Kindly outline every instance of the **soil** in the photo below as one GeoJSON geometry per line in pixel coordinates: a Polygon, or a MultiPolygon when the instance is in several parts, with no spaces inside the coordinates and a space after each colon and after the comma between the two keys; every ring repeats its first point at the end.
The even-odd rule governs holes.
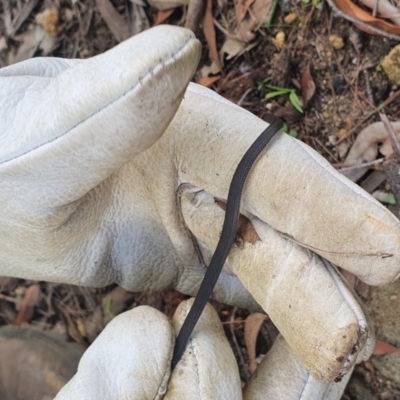
{"type": "MultiPolygon", "coordinates": [[[[379,66],[381,61],[398,42],[382,37],[361,32],[345,19],[334,16],[326,2],[320,11],[312,7],[311,2],[284,2],[276,9],[271,27],[260,26],[256,33],[252,48],[229,60],[224,58],[221,76],[210,88],[259,116],[272,112],[284,119],[292,134],[315,149],[337,167],[342,166],[347,152],[359,131],[372,122],[377,121],[376,107],[396,93],[398,88],[389,81],[379,66]],[[267,84],[294,89],[303,102],[304,113],[298,112],[286,94],[266,100],[267,84]],[[286,40],[281,50],[277,48],[274,39],[279,31],[285,32],[286,40]],[[330,41],[332,34],[343,40],[344,47],[335,50],[330,41]],[[299,18],[291,24],[286,23],[284,18],[290,12],[295,12],[299,18]]],[[[24,309],[23,300],[35,282],[0,277],[0,326],[14,324],[17,318],[46,330],[62,333],[85,349],[93,341],[112,317],[135,306],[145,304],[155,307],[171,317],[179,302],[186,297],[176,291],[135,293],[129,293],[115,286],[97,289],[41,282],[36,286],[41,293],[29,312],[24,309]]],[[[11,15],[13,22],[23,11],[27,3],[16,1],[0,3],[0,67],[7,66],[27,39],[24,35],[31,28],[36,16],[45,9],[53,7],[58,10],[59,19],[53,46],[46,55],[69,58],[87,58],[103,52],[116,45],[118,41],[101,14],[95,1],[38,0],[12,36],[7,31],[7,16],[11,15]]],[[[400,399],[400,382],[387,378],[377,362],[366,362],[357,366],[343,399],[400,399]]],[[[220,316],[237,357],[243,382],[248,379],[248,359],[244,344],[243,323],[249,312],[212,301],[220,316]]],[[[258,342],[257,354],[266,354],[278,332],[271,322],[264,322],[258,342]]],[[[214,15],[218,21],[232,17],[233,4],[219,0],[214,2],[214,15]]],[[[114,0],[111,4],[125,22],[131,17],[132,2],[114,0]]],[[[204,33],[199,29],[199,37],[203,44],[203,57],[195,80],[199,80],[203,65],[211,65],[204,33]]],[[[136,7],[141,7],[150,26],[154,24],[158,11],[136,0],[136,7]]],[[[385,114],[392,120],[398,119],[400,100],[396,98],[385,107],[385,114]]],[[[181,24],[185,21],[185,9],[177,8],[164,23],[181,24]]],[[[225,39],[225,34],[216,28],[216,43],[219,50],[225,39]]],[[[32,57],[43,55],[44,50],[38,44],[35,49],[25,52],[32,57]]]]}

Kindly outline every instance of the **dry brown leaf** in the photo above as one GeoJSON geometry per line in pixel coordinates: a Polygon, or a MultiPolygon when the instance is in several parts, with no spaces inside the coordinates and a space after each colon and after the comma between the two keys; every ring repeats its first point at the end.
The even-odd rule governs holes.
{"type": "Polygon", "coordinates": [[[373,353],[373,355],[377,356],[382,355],[391,354],[400,353],[400,348],[398,348],[387,343],[382,341],[377,341],[374,348],[373,353]]]}
{"type": "Polygon", "coordinates": [[[229,37],[227,37],[222,47],[221,48],[220,53],[225,60],[229,60],[240,54],[244,49],[246,47],[246,43],[234,39],[229,37]]]}
{"type": "Polygon", "coordinates": [[[220,72],[222,69],[221,62],[219,56],[216,43],[216,36],[215,29],[213,21],[212,8],[212,0],[207,0],[206,9],[203,21],[203,31],[208,45],[210,58],[217,66],[220,72]]]}
{"type": "Polygon", "coordinates": [[[400,27],[393,24],[384,19],[374,17],[371,12],[366,11],[357,6],[355,3],[350,0],[328,0],[328,2],[335,11],[344,18],[353,22],[355,26],[364,31],[371,34],[379,34],[400,40],[400,27]]]}
{"type": "Polygon", "coordinates": [[[250,367],[250,372],[252,373],[256,370],[257,366],[256,355],[256,344],[258,335],[261,327],[264,321],[268,319],[267,315],[259,313],[254,313],[249,315],[246,319],[244,327],[244,339],[249,359],[250,367]]]}
{"type": "Polygon", "coordinates": [[[217,76],[203,77],[198,80],[198,83],[203,86],[208,87],[210,86],[221,78],[220,74],[219,76],[217,76]]]}
{"type": "Polygon", "coordinates": [[[362,3],[372,11],[372,15],[380,17],[384,19],[391,20],[395,25],[400,26],[400,15],[398,6],[391,4],[389,0],[361,0],[361,4],[362,3]]]}
{"type": "Polygon", "coordinates": [[[308,104],[314,95],[315,94],[316,86],[311,74],[310,68],[309,64],[304,71],[301,78],[302,98],[303,108],[306,108],[308,104]]]}
{"type": "Polygon", "coordinates": [[[236,19],[238,23],[241,23],[245,16],[250,6],[253,4],[254,0],[235,0],[234,2],[236,19]]]}
{"type": "Polygon", "coordinates": [[[27,289],[24,297],[21,302],[19,311],[15,321],[15,325],[20,325],[26,322],[29,322],[33,316],[34,312],[34,308],[38,303],[40,299],[41,293],[39,284],[33,284],[27,289]]]}
{"type": "MultiPolygon", "coordinates": [[[[382,122],[377,122],[368,126],[361,131],[354,142],[345,160],[345,165],[352,166],[372,161],[376,159],[379,152],[385,155],[391,155],[393,152],[390,141],[389,135],[382,122]],[[381,148],[378,146],[382,144],[381,148]]],[[[353,169],[346,171],[341,171],[343,175],[355,182],[359,180],[368,170],[368,166],[361,168],[353,169]]],[[[399,136],[400,132],[400,121],[392,122],[392,126],[399,136]]]]}
{"type": "Polygon", "coordinates": [[[239,40],[247,43],[252,40],[253,40],[255,36],[254,31],[259,25],[265,23],[268,19],[273,9],[273,0],[255,0],[250,9],[251,11],[245,19],[240,23],[239,28],[235,35],[239,40]]]}
{"type": "Polygon", "coordinates": [[[109,0],[96,0],[96,4],[99,11],[102,17],[118,42],[121,42],[129,37],[129,26],[127,22],[115,9],[112,4],[109,0]]]}
{"type": "Polygon", "coordinates": [[[171,9],[167,10],[159,10],[157,13],[157,15],[154,23],[153,26],[156,26],[162,24],[174,11],[174,9],[171,9]]]}
{"type": "Polygon", "coordinates": [[[267,21],[271,14],[273,2],[272,0],[254,0],[251,4],[248,15],[239,23],[233,33],[223,27],[216,21],[215,23],[220,30],[227,36],[220,50],[222,60],[226,59],[228,60],[253,48],[258,43],[249,44],[255,37],[254,31],[258,26],[267,21]]]}

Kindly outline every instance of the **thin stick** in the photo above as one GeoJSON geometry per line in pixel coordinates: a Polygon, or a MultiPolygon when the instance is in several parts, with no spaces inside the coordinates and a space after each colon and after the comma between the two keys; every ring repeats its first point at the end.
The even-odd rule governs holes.
{"type": "Polygon", "coordinates": [[[339,172],[345,172],[349,171],[363,168],[368,167],[379,164],[383,163],[385,161],[385,157],[383,158],[379,158],[379,159],[368,162],[363,163],[350,166],[348,166],[338,169],[339,172]]]}
{"type": "Polygon", "coordinates": [[[237,340],[236,335],[234,331],[234,326],[233,322],[234,322],[237,309],[235,306],[230,317],[230,322],[231,322],[230,326],[230,330],[233,342],[237,351],[242,367],[247,379],[250,377],[248,367],[244,360],[243,355],[237,340]]]}
{"type": "Polygon", "coordinates": [[[398,163],[400,160],[400,142],[398,137],[386,115],[387,114],[381,113],[379,115],[386,131],[389,135],[391,139],[391,142],[395,158],[398,163]]]}

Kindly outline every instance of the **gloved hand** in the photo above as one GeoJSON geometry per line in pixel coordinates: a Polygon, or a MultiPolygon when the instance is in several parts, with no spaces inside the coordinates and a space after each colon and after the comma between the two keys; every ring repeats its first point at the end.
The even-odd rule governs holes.
{"type": "MultiPolygon", "coordinates": [[[[207,89],[192,84],[185,90],[199,59],[200,45],[189,31],[164,25],[133,37],[105,54],[86,60],[35,59],[0,70],[0,270],[1,275],[102,287],[114,282],[131,291],[174,289],[190,295],[195,295],[218,238],[224,212],[214,199],[225,200],[233,172],[246,149],[266,127],[266,123],[207,89]]],[[[397,219],[369,195],[335,171],[324,159],[306,145],[284,134],[278,134],[250,174],[243,196],[242,212],[252,224],[244,224],[243,243],[232,250],[213,296],[222,302],[252,309],[261,306],[270,316],[293,351],[315,378],[328,382],[347,374],[357,359],[368,357],[374,339],[366,317],[335,269],[319,255],[353,273],[369,284],[384,284],[396,279],[400,271],[400,227],[397,219]]],[[[280,357],[279,371],[291,377],[298,369],[289,357],[280,357]]],[[[273,382],[283,394],[288,385],[284,378],[273,382]]]]}
{"type": "Polygon", "coordinates": [[[141,306],[121,314],[112,320],[83,356],[80,362],[77,374],[70,381],[57,395],[56,400],[129,399],[147,400],[160,399],[168,400],[187,399],[255,400],[260,399],[299,399],[301,394],[306,399],[339,399],[348,377],[338,383],[325,384],[317,381],[308,375],[298,358],[294,356],[284,339],[280,336],[242,393],[241,383],[235,358],[225,335],[217,314],[211,305],[207,305],[192,335],[188,350],[171,374],[170,366],[175,337],[175,331],[179,330],[193,302],[192,298],[180,304],[171,323],[165,315],[153,308],[146,306],[141,306]],[[285,376],[279,365],[282,358],[291,363],[293,367],[289,376],[285,376]],[[274,383],[280,380],[286,382],[285,391],[281,391],[281,386],[274,383]],[[302,394],[298,392],[298,386],[303,388],[302,394]]]}

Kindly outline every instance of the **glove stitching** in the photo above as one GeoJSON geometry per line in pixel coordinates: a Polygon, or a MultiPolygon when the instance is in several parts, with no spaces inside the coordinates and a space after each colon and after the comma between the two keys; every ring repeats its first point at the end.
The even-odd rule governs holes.
{"type": "Polygon", "coordinates": [[[128,95],[139,87],[142,87],[146,80],[151,80],[156,73],[163,70],[167,66],[172,63],[178,58],[180,54],[185,52],[186,48],[190,47],[193,43],[198,41],[195,37],[191,37],[181,46],[174,52],[164,59],[160,58],[159,63],[149,68],[149,70],[134,83],[133,86],[123,93],[119,94],[118,97],[112,100],[108,103],[74,125],[63,133],[46,142],[42,143],[31,149],[23,153],[0,162],[0,166],[16,160],[33,152],[65,136],[83,123],[89,120],[99,113],[116,103],[120,99],[128,95]]]}
{"type": "Polygon", "coordinates": [[[310,374],[308,372],[307,374],[307,378],[305,382],[302,390],[299,397],[299,400],[307,400],[307,395],[306,391],[308,385],[309,386],[312,380],[313,380],[310,374]]]}

